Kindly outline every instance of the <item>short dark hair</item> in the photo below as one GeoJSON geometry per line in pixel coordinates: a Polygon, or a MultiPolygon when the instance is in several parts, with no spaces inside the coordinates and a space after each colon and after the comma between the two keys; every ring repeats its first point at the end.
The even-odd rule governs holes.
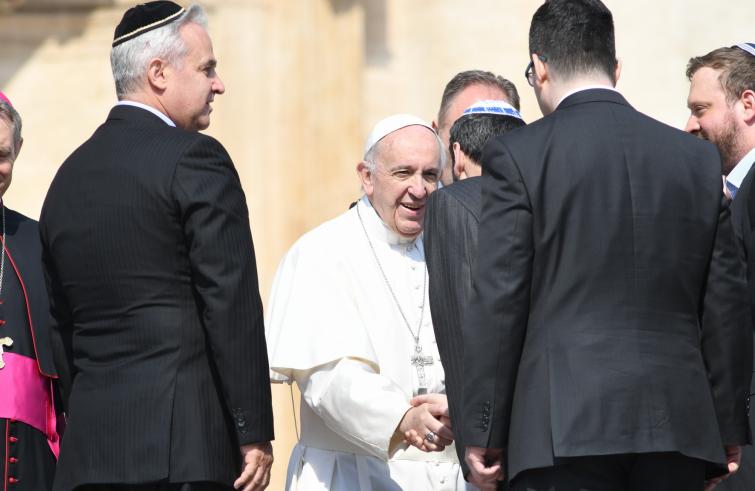
{"type": "Polygon", "coordinates": [[[509,104],[519,110],[520,108],[520,98],[517,90],[514,84],[510,81],[500,76],[488,71],[478,70],[467,70],[456,74],[446,85],[442,96],[437,123],[441,125],[455,97],[462,91],[468,87],[475,84],[492,86],[498,88],[504,93],[509,104]]]}
{"type": "Polygon", "coordinates": [[[720,71],[719,80],[729,103],[736,101],[745,90],[755,90],[755,56],[737,47],[722,47],[702,56],[691,58],[687,66],[686,76],[691,80],[695,73],[704,66],[720,71]]]}
{"type": "Polygon", "coordinates": [[[616,58],[613,18],[609,9],[599,0],[547,0],[537,10],[533,16],[529,33],[529,52],[544,56],[549,66],[558,74],[568,79],[576,75],[598,71],[607,74],[613,81],[615,76],[616,58]]]}
{"type": "Polygon", "coordinates": [[[480,166],[480,161],[485,144],[493,137],[500,135],[520,127],[525,126],[525,122],[515,117],[496,114],[479,113],[464,115],[456,120],[450,130],[449,146],[452,162],[455,163],[453,148],[453,143],[458,142],[463,153],[476,164],[480,166]]]}

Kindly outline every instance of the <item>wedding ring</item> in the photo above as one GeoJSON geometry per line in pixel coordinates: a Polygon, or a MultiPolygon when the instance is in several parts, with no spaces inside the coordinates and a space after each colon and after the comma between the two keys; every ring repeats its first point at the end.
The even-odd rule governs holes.
{"type": "Polygon", "coordinates": [[[434,432],[431,431],[427,433],[426,432],[425,439],[426,440],[431,443],[435,441],[436,435],[434,432]]]}

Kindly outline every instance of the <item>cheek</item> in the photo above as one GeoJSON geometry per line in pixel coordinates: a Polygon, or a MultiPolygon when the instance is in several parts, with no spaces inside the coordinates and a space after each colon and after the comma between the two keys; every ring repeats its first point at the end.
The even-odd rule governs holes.
{"type": "Polygon", "coordinates": [[[12,172],[12,164],[6,161],[2,162],[0,162],[0,178],[7,180],[10,176],[12,172]]]}

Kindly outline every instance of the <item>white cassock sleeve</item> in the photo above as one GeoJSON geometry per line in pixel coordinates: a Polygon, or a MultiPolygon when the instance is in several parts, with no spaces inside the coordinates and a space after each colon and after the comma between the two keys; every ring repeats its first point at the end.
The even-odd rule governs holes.
{"type": "Polygon", "coordinates": [[[344,358],[309,370],[295,370],[294,377],[306,403],[325,423],[328,427],[345,439],[381,459],[388,460],[398,444],[403,442],[403,435],[394,434],[405,413],[412,407],[400,387],[386,377],[377,373],[367,363],[351,358],[344,358]]]}
{"type": "MultiPolygon", "coordinates": [[[[272,382],[291,382],[293,372],[309,370],[348,357],[359,359],[378,367],[378,359],[366,330],[363,314],[355,303],[353,277],[358,273],[341,256],[342,249],[334,249],[333,245],[344,233],[330,230],[335,226],[330,222],[299,239],[283,258],[274,279],[267,311],[266,337],[272,382]]],[[[352,253],[347,246],[345,254],[352,253]]]]}

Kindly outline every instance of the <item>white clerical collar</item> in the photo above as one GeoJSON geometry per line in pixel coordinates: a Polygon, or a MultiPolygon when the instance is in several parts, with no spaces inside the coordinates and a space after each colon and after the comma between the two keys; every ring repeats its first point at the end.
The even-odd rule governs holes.
{"type": "Polygon", "coordinates": [[[407,244],[414,242],[419,236],[412,238],[404,237],[390,229],[382,220],[365,194],[357,203],[366,228],[371,236],[374,236],[386,242],[390,245],[407,244]]]}
{"type": "Polygon", "coordinates": [[[137,107],[148,111],[159,117],[163,121],[170,126],[175,127],[175,123],[166,115],[153,107],[135,101],[125,100],[121,100],[116,103],[116,106],[122,105],[129,106],[137,107]]]}
{"type": "Polygon", "coordinates": [[[603,85],[597,84],[599,85],[591,85],[579,87],[570,91],[561,98],[556,106],[556,108],[568,97],[578,92],[594,89],[605,89],[617,92],[619,91],[613,87],[609,85],[603,85]]]}
{"type": "Polygon", "coordinates": [[[741,187],[742,182],[752,166],[755,162],[755,146],[741,159],[730,173],[726,177],[726,181],[730,183],[738,188],[741,187]]]}

